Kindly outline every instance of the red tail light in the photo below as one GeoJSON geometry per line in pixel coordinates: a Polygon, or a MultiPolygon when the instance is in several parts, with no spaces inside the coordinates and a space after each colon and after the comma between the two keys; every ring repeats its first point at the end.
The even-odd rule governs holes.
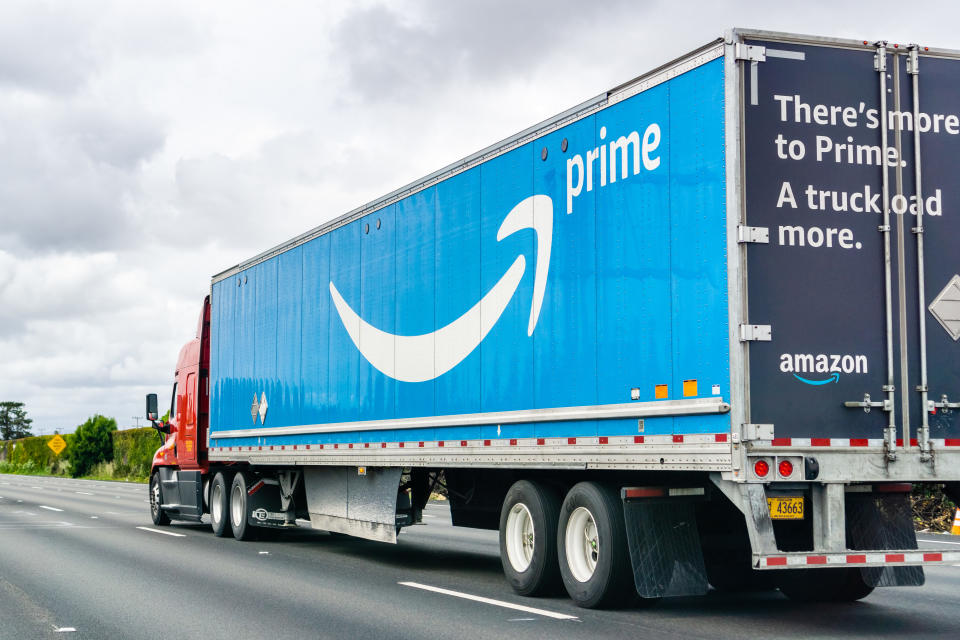
{"type": "Polygon", "coordinates": [[[764,460],[757,460],[754,465],[754,469],[755,473],[758,477],[763,477],[767,476],[770,470],[770,465],[764,460]]]}
{"type": "Polygon", "coordinates": [[[783,460],[779,462],[778,468],[780,476],[785,477],[789,477],[793,474],[794,470],[794,466],[789,460],[783,460]]]}

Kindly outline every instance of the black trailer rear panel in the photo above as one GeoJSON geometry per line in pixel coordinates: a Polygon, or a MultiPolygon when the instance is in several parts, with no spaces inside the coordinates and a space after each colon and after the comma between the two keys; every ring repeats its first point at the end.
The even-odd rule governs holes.
{"type": "Polygon", "coordinates": [[[774,444],[844,441],[847,446],[886,444],[895,447],[923,440],[924,412],[935,447],[960,435],[958,411],[926,405],[947,395],[950,403],[960,400],[960,251],[959,186],[954,178],[954,159],[960,156],[960,61],[932,56],[928,51],[890,45],[880,54],[875,44],[831,46],[775,39],[746,39],[743,101],[745,206],[748,229],[741,232],[747,244],[749,322],[770,326],[771,340],[749,342],[750,422],[774,425],[774,444]],[[914,129],[919,125],[922,220],[918,214],[914,129]],[[921,358],[926,351],[929,398],[924,397],[921,358]],[[913,78],[919,82],[919,110],[914,113],[913,78]],[[926,331],[926,349],[920,337],[921,307],[926,331]],[[923,269],[924,294],[918,293],[919,271],[923,269]],[[918,242],[924,243],[922,266],[918,256],[918,242]],[[768,242],[755,242],[766,229],[768,242]]]}

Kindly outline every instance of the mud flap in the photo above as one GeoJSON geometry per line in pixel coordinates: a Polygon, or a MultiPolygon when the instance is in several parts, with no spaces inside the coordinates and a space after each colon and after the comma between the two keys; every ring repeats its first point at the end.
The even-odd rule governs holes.
{"type": "Polygon", "coordinates": [[[401,474],[401,468],[365,468],[365,475],[359,475],[357,467],[325,467],[305,470],[304,477],[307,506],[313,528],[351,535],[362,538],[392,543],[396,543],[397,507],[397,495],[401,474]]]}
{"type": "MultiPolygon", "coordinates": [[[[851,550],[901,549],[918,549],[917,539],[913,524],[909,493],[846,493],[847,540],[851,550]]],[[[923,567],[915,566],[861,568],[864,580],[870,587],[903,586],[922,586],[925,581],[923,567]]]]}
{"type": "Polygon", "coordinates": [[[281,490],[275,479],[272,483],[261,479],[252,479],[248,491],[247,504],[248,516],[247,520],[250,525],[260,527],[283,528],[293,528],[297,527],[294,509],[283,510],[282,505],[281,490]]]}
{"type": "Polygon", "coordinates": [[[628,542],[636,589],[642,598],[651,598],[707,594],[708,584],[699,535],[696,522],[694,505],[692,501],[644,499],[640,500],[623,500],[628,542]]]}

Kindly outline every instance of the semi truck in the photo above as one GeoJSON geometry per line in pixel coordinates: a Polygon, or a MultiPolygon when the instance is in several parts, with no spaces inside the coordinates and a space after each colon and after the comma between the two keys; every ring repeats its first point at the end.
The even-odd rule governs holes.
{"type": "Polygon", "coordinates": [[[911,488],[938,484],[955,497],[960,477],[960,200],[955,164],[960,155],[960,53],[915,44],[732,30],[713,42],[213,276],[195,334],[178,355],[168,421],[158,421],[157,395],[147,396],[147,414],[166,439],[153,460],[149,494],[153,523],[209,518],[214,535],[245,540],[308,520],[313,528],[394,544],[403,527],[418,524],[433,491],[446,492],[453,525],[497,530],[505,580],[521,596],[565,591],[581,607],[605,607],[722,589],[771,588],[800,600],[853,601],[880,587],[922,585],[925,566],[960,562],[960,552],[919,550],[911,516],[911,488]]]}

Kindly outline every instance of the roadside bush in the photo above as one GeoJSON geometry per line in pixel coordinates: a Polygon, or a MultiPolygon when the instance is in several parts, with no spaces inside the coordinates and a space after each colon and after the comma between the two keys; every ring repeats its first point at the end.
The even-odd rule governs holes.
{"type": "Polygon", "coordinates": [[[101,462],[110,462],[113,458],[113,447],[112,436],[117,430],[117,422],[113,419],[98,414],[93,416],[77,428],[74,434],[73,446],[68,449],[68,456],[71,466],[71,475],[77,477],[85,475],[97,464],[101,462]]]}
{"type": "Polygon", "coordinates": [[[6,461],[0,461],[0,473],[4,473],[24,475],[44,475],[46,470],[39,466],[31,460],[24,462],[17,463],[6,461]]]}
{"type": "Polygon", "coordinates": [[[155,428],[148,428],[133,429],[118,431],[113,434],[113,476],[120,478],[148,478],[154,453],[162,443],[155,428]]]}
{"type": "MultiPolygon", "coordinates": [[[[67,449],[59,457],[49,448],[48,443],[55,436],[34,436],[0,443],[0,463],[7,463],[11,469],[29,463],[33,465],[32,469],[37,469],[36,473],[49,473],[53,475],[64,475],[70,463],[66,460],[67,453],[72,447],[74,434],[65,434],[61,436],[67,444],[67,449]]],[[[19,471],[5,471],[11,473],[22,473],[19,471]]]]}
{"type": "Polygon", "coordinates": [[[953,523],[956,506],[945,494],[942,488],[938,485],[916,485],[912,493],[912,506],[915,528],[920,531],[943,532],[950,532],[953,523]]]}
{"type": "MultiPolygon", "coordinates": [[[[70,461],[78,456],[90,457],[87,445],[81,445],[81,451],[77,453],[76,434],[61,434],[67,445],[59,457],[47,445],[54,436],[37,436],[8,441],[0,442],[0,473],[10,473],[26,475],[45,475],[64,476],[69,475],[145,482],[148,478],[154,452],[162,443],[155,430],[150,427],[120,431],[107,430],[111,455],[100,455],[102,461],[88,464],[86,469],[74,473],[70,461]]],[[[89,426],[98,416],[94,416],[84,424],[89,426]]],[[[110,419],[99,416],[100,420],[112,423],[110,419]]],[[[90,428],[83,431],[90,433],[90,428]]]]}

